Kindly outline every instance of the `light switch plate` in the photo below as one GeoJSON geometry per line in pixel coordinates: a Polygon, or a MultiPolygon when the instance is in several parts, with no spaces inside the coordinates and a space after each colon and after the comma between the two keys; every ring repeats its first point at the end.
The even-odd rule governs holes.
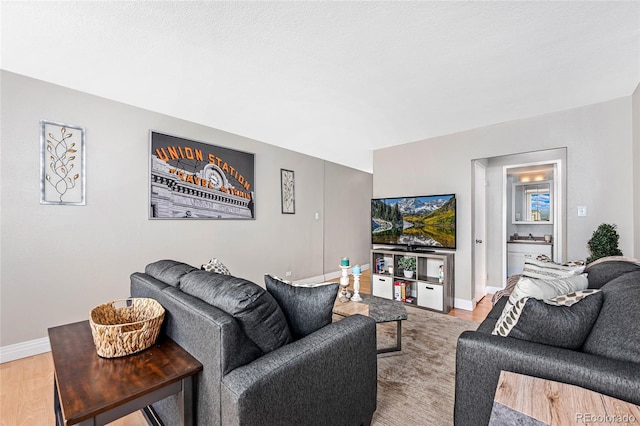
{"type": "Polygon", "coordinates": [[[587,216],[587,207],[585,206],[578,206],[577,212],[578,211],[577,215],[580,217],[584,217],[587,216]]]}

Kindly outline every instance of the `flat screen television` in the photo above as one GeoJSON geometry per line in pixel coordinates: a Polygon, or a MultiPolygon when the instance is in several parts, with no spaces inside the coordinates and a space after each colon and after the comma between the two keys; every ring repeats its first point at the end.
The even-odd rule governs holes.
{"type": "Polygon", "coordinates": [[[371,199],[371,214],[372,244],[383,245],[405,246],[406,250],[451,249],[456,249],[456,204],[455,193],[445,195],[435,195],[371,199]]]}

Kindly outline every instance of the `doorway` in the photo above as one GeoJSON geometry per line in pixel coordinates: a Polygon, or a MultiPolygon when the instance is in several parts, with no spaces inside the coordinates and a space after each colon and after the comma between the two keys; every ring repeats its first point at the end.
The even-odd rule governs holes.
{"type": "MultiPolygon", "coordinates": [[[[507,240],[515,233],[512,217],[512,185],[507,189],[507,174],[505,170],[537,164],[554,164],[555,170],[551,189],[555,195],[555,207],[553,219],[553,232],[554,250],[553,259],[560,263],[566,256],[566,166],[567,152],[566,147],[546,150],[513,154],[491,157],[474,159],[471,164],[472,186],[472,265],[473,271],[472,298],[476,304],[476,286],[478,295],[482,293],[482,283],[484,282],[485,293],[493,293],[505,287],[507,276],[507,240]],[[476,181],[482,178],[476,177],[478,164],[484,166],[485,180],[485,187],[476,187],[476,181]],[[476,238],[476,232],[480,225],[476,225],[477,220],[485,224],[485,238],[476,238]],[[483,265],[485,269],[484,280],[481,272],[483,265]],[[475,244],[476,239],[482,240],[482,244],[475,244]],[[484,189],[485,196],[480,195],[484,189]],[[482,220],[483,213],[486,219],[482,220]]],[[[543,236],[549,232],[535,231],[537,225],[532,225],[524,235],[543,236]]],[[[523,233],[529,224],[521,227],[523,233]]],[[[535,195],[529,199],[538,199],[535,195]]],[[[535,194],[531,191],[527,194],[535,194]]]]}

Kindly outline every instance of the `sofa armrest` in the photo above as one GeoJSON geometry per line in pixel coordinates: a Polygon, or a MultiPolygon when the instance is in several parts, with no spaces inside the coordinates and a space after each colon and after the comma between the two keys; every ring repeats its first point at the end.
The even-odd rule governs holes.
{"type": "Polygon", "coordinates": [[[261,425],[268,419],[270,424],[341,425],[358,425],[369,420],[376,408],[377,379],[376,326],[374,319],[358,315],[354,315],[328,325],[306,337],[275,350],[244,366],[237,368],[224,376],[222,386],[222,423],[226,425],[261,425]]]}
{"type": "Polygon", "coordinates": [[[456,380],[454,418],[456,426],[488,424],[498,381],[501,370],[508,371],[574,385],[588,389],[636,404],[640,404],[640,364],[618,361],[580,352],[549,346],[512,338],[508,338],[477,332],[466,331],[461,334],[458,340],[456,356],[456,380]]]}

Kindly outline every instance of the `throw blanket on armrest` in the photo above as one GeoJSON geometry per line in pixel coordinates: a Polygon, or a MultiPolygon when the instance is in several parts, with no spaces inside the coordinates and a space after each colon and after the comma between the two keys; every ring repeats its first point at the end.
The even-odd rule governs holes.
{"type": "Polygon", "coordinates": [[[501,297],[505,296],[509,296],[513,291],[521,276],[520,274],[510,276],[507,280],[507,283],[504,289],[497,291],[492,297],[492,305],[494,305],[498,302],[501,297]]]}

